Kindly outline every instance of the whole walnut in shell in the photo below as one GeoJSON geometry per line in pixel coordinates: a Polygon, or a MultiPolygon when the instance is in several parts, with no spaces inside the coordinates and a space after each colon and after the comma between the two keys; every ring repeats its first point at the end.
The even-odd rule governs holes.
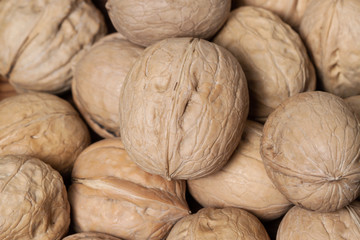
{"type": "Polygon", "coordinates": [[[8,155],[6,156],[0,156],[0,186],[1,190],[0,199],[0,239],[5,240],[60,240],[67,233],[70,222],[70,208],[64,183],[60,174],[48,165],[38,159],[27,156],[22,156],[8,155]]]}
{"type": "Polygon", "coordinates": [[[337,210],[349,204],[360,195],[360,128],[359,121],[354,113],[342,99],[332,94],[323,92],[309,92],[296,95],[283,102],[269,117],[265,124],[261,144],[261,153],[267,173],[279,190],[294,204],[312,210],[323,212],[329,212],[337,210]]]}
{"type": "Polygon", "coordinates": [[[216,43],[228,49],[237,58],[245,73],[248,83],[250,99],[250,116],[258,121],[264,122],[269,114],[283,101],[289,97],[301,92],[314,90],[316,82],[315,71],[313,66],[307,54],[306,49],[297,33],[277,16],[269,11],[261,8],[248,6],[239,8],[231,12],[229,19],[213,40],[216,43]]]}
{"type": "Polygon", "coordinates": [[[311,1],[308,6],[304,14],[300,27],[300,32],[312,56],[322,84],[325,91],[329,92],[342,97],[347,97],[360,94],[360,1],[356,0],[322,0],[320,1],[311,1]]]}
{"type": "Polygon", "coordinates": [[[43,93],[23,93],[0,101],[0,155],[15,154],[28,155],[38,158],[47,163],[64,175],[70,174],[74,162],[76,158],[80,153],[90,142],[90,135],[87,127],[73,107],[66,101],[54,95],[43,93]]]}
{"type": "Polygon", "coordinates": [[[121,33],[130,41],[143,46],[148,46],[160,40],[173,37],[192,37],[208,39],[214,35],[219,30],[226,20],[230,11],[231,4],[231,0],[199,0],[195,1],[189,0],[134,0],[130,1],[126,0],[108,0],[106,6],[108,10],[110,18],[117,31],[121,33]]]}
{"type": "Polygon", "coordinates": [[[188,187],[191,194],[203,207],[238,207],[247,210],[256,216],[261,219],[268,220],[276,219],[286,212],[290,208],[291,204],[276,188],[269,178],[265,170],[260,154],[260,141],[263,125],[252,121],[247,121],[245,127],[241,140],[237,148],[225,166],[215,173],[201,178],[187,181],[188,187]]]}
{"type": "Polygon", "coordinates": [[[224,208],[220,209],[214,208],[202,208],[195,214],[183,218],[176,223],[168,235],[167,240],[180,240],[194,239],[198,240],[219,239],[235,239],[258,240],[270,240],[270,239],[263,225],[255,216],[240,208],[224,208]]]}
{"type": "Polygon", "coordinates": [[[62,239],[65,240],[122,240],[119,238],[117,238],[107,234],[102,233],[90,232],[86,232],[82,233],[79,233],[70,235],[62,239]]]}
{"type": "Polygon", "coordinates": [[[202,177],[218,170],[225,164],[240,141],[241,135],[248,112],[248,91],[245,76],[237,60],[225,49],[215,44],[202,39],[186,38],[173,38],[161,41],[147,48],[144,53],[135,63],[127,76],[120,94],[120,128],[122,141],[132,160],[145,170],[153,174],[157,174],[169,179],[188,179],[202,177]]]}
{"type": "Polygon", "coordinates": [[[29,0],[1,0],[0,5],[0,75],[8,79],[18,92],[31,91],[40,91],[52,93],[59,93],[70,89],[72,75],[71,66],[84,51],[84,49],[106,33],[106,28],[102,15],[93,5],[90,0],[29,0]]]}
{"type": "Polygon", "coordinates": [[[105,37],[96,43],[78,62],[74,68],[74,77],[72,83],[72,94],[76,105],[88,123],[96,133],[105,138],[117,137],[120,136],[119,123],[119,102],[120,90],[127,74],[134,62],[139,56],[143,52],[143,48],[127,41],[120,33],[115,33],[105,37]]]}
{"type": "Polygon", "coordinates": [[[136,164],[131,161],[119,139],[105,139],[91,145],[80,154],[75,163],[72,174],[73,182],[69,189],[69,199],[72,209],[72,217],[74,228],[77,232],[90,231],[101,232],[129,240],[136,239],[160,239],[165,236],[176,221],[189,214],[189,209],[185,199],[185,181],[168,181],[159,176],[152,175],[141,170],[136,164]]]}

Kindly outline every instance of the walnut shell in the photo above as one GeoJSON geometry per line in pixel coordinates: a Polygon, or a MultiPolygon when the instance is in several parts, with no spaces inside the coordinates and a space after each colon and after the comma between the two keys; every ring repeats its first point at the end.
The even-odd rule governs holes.
{"type": "Polygon", "coordinates": [[[5,240],[60,240],[67,233],[70,222],[70,208],[64,183],[59,173],[43,162],[38,159],[27,156],[22,156],[9,155],[0,157],[0,186],[1,190],[0,199],[0,239],[5,240]]]}
{"type": "Polygon", "coordinates": [[[310,2],[301,22],[300,28],[300,32],[312,56],[318,72],[323,88],[327,91],[342,97],[347,97],[360,94],[360,44],[359,40],[360,36],[360,1],[356,0],[324,0],[320,1],[314,1],[310,2]]]}
{"type": "Polygon", "coordinates": [[[174,38],[161,41],[147,48],[142,56],[135,62],[126,79],[120,94],[120,128],[122,140],[132,160],[149,173],[160,175],[168,179],[188,179],[201,177],[216,171],[224,165],[240,141],[241,135],[248,112],[248,91],[245,76],[237,60],[225,49],[215,44],[202,39],[186,38],[174,38]]]}
{"type": "Polygon", "coordinates": [[[84,49],[106,33],[106,28],[102,15],[93,5],[90,0],[39,0],[35,1],[23,0],[1,0],[0,5],[0,75],[8,79],[11,84],[20,92],[31,91],[40,91],[52,93],[59,93],[70,89],[72,75],[71,66],[84,51],[84,49]]]}
{"type": "Polygon", "coordinates": [[[167,238],[167,240],[194,239],[198,240],[219,239],[235,239],[258,240],[270,240],[270,239],[262,223],[253,215],[239,208],[225,208],[221,209],[211,208],[202,208],[195,214],[183,218],[175,224],[167,238]]]}
{"type": "Polygon", "coordinates": [[[336,239],[347,240],[351,240],[360,239],[360,202],[356,201],[350,205],[331,213],[320,213],[311,211],[295,206],[287,212],[285,216],[282,220],[278,229],[276,240],[314,240],[312,239],[321,240],[332,240],[336,239]]]}
{"type": "Polygon", "coordinates": [[[1,78],[0,81],[0,100],[13,96],[15,96],[17,94],[15,90],[11,85],[11,84],[6,81],[1,81],[1,78]]]}
{"type": "Polygon", "coordinates": [[[75,163],[72,174],[73,182],[69,190],[69,200],[72,207],[72,217],[74,228],[77,232],[88,231],[102,232],[126,239],[160,239],[165,236],[176,221],[190,213],[185,198],[185,181],[168,181],[160,177],[149,174],[140,169],[136,164],[131,161],[119,139],[105,139],[91,145],[80,154],[75,163]]]}
{"type": "Polygon", "coordinates": [[[259,218],[265,220],[270,220],[275,219],[283,215],[292,205],[276,188],[267,175],[260,154],[260,141],[263,125],[252,121],[247,121],[245,127],[240,143],[228,162],[224,167],[215,173],[198,179],[188,181],[188,187],[191,194],[203,207],[238,207],[247,210],[259,218]]]}
{"type": "Polygon", "coordinates": [[[120,90],[127,74],[134,62],[139,56],[143,52],[143,48],[128,41],[119,33],[114,33],[103,38],[94,45],[77,63],[74,68],[74,77],[72,83],[72,94],[76,105],[90,126],[96,133],[105,138],[120,137],[119,120],[119,102],[120,90]]]}
{"type": "Polygon", "coordinates": [[[301,92],[315,90],[316,79],[314,68],[307,54],[307,51],[298,34],[288,25],[283,22],[279,17],[267,10],[261,8],[248,6],[239,8],[231,12],[229,19],[224,26],[212,41],[228,49],[237,58],[245,73],[249,88],[250,102],[250,116],[258,121],[264,122],[269,114],[283,101],[289,97],[301,92]]]}
{"type": "Polygon", "coordinates": [[[267,173],[278,189],[294,204],[312,210],[323,212],[335,211],[347,205],[360,195],[360,128],[359,121],[354,113],[342,99],[332,94],[323,92],[308,92],[296,95],[283,102],[269,117],[265,124],[261,144],[261,153],[267,173]]]}
{"type": "Polygon", "coordinates": [[[352,109],[360,120],[360,95],[354,95],[356,96],[352,96],[344,99],[347,104],[349,105],[350,109],[352,109]]]}
{"type": "Polygon", "coordinates": [[[126,0],[108,0],[106,6],[108,10],[110,18],[117,31],[121,33],[130,41],[139,45],[146,46],[153,44],[157,41],[173,37],[192,37],[208,39],[214,35],[219,30],[226,20],[230,11],[231,4],[231,0],[199,0],[195,1],[189,0],[134,0],[130,1],[126,0]]]}
{"type": "Polygon", "coordinates": [[[66,101],[54,95],[43,93],[23,93],[0,101],[0,155],[14,154],[29,155],[40,159],[47,163],[64,175],[69,174],[76,158],[85,147],[90,144],[90,135],[87,127],[73,107],[66,101]]]}
{"type": "Polygon", "coordinates": [[[117,238],[107,234],[101,233],[89,232],[85,232],[83,233],[79,233],[70,235],[62,239],[65,240],[122,240],[119,238],[117,238]]]}

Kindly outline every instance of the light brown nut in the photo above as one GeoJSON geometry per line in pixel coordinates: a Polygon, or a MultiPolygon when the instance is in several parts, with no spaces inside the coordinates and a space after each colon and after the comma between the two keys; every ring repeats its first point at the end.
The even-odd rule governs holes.
{"type": "Polygon", "coordinates": [[[107,234],[101,233],[89,232],[85,232],[83,233],[79,233],[70,235],[62,239],[65,240],[122,240],[119,238],[117,238],[107,234]]]}
{"type": "Polygon", "coordinates": [[[247,210],[259,218],[265,220],[270,220],[275,219],[283,215],[292,205],[276,188],[267,175],[260,154],[260,140],[262,133],[263,125],[252,121],[246,121],[245,128],[240,143],[228,162],[225,166],[215,173],[198,179],[188,181],[188,187],[191,194],[203,207],[238,207],[247,210]]]}
{"type": "Polygon", "coordinates": [[[195,1],[189,0],[134,0],[130,1],[126,0],[108,0],[106,6],[108,10],[110,18],[115,28],[127,38],[131,42],[144,46],[148,46],[160,40],[173,37],[194,37],[207,39],[213,36],[220,28],[226,20],[230,11],[231,4],[231,0],[199,0],[195,1]]]}
{"type": "Polygon", "coordinates": [[[94,45],[78,62],[74,68],[74,77],[72,83],[72,94],[76,105],[90,126],[96,133],[105,138],[120,137],[119,120],[119,102],[120,90],[127,74],[134,62],[140,55],[143,51],[143,48],[126,40],[118,33],[114,33],[103,38],[94,45]]]}
{"type": "Polygon", "coordinates": [[[83,54],[85,48],[89,46],[97,39],[105,34],[106,30],[104,20],[100,13],[92,4],[90,0],[5,0],[1,0],[0,5],[0,75],[8,79],[11,84],[20,92],[31,91],[40,91],[52,93],[59,93],[70,89],[72,75],[71,66],[81,54],[83,54]]]}
{"type": "Polygon", "coordinates": [[[270,239],[262,223],[253,215],[239,208],[225,208],[221,209],[213,208],[202,208],[195,214],[183,218],[175,224],[167,238],[167,240],[181,240],[194,239],[198,240],[221,239],[235,239],[258,240],[270,240],[270,239]]]}
{"type": "Polygon", "coordinates": [[[8,156],[0,156],[0,239],[5,240],[60,240],[67,233],[70,222],[70,208],[64,183],[60,174],[48,165],[38,159],[27,156],[6,155],[8,156]]]}
{"type": "Polygon", "coordinates": [[[288,25],[283,22],[279,17],[267,10],[261,8],[248,6],[239,8],[231,12],[229,19],[224,26],[212,41],[228,49],[237,58],[245,73],[249,88],[250,102],[250,111],[249,115],[257,121],[264,122],[269,114],[283,101],[289,97],[301,92],[315,90],[316,79],[314,68],[307,54],[306,49],[297,33],[288,25]]]}
{"type": "Polygon", "coordinates": [[[312,210],[323,212],[335,211],[347,205],[360,195],[360,128],[359,121],[344,100],[332,94],[323,92],[308,92],[299,94],[290,98],[280,105],[269,117],[264,127],[261,143],[261,153],[267,173],[278,189],[294,204],[312,210]]]}
{"type": "Polygon", "coordinates": [[[358,40],[360,37],[360,1],[356,0],[324,0],[320,1],[314,1],[310,2],[302,20],[300,28],[300,32],[312,56],[322,84],[325,91],[327,91],[342,97],[347,97],[360,94],[360,43],[358,40]]]}
{"type": "Polygon", "coordinates": [[[17,154],[33,156],[42,160],[64,175],[70,174],[74,162],[76,158],[80,153],[90,142],[90,135],[87,127],[73,107],[66,101],[54,95],[43,93],[25,93],[4,99],[0,103],[0,155],[17,154]]]}
{"type": "Polygon", "coordinates": [[[344,99],[345,101],[355,113],[360,120],[360,95],[354,95],[356,96],[352,96],[344,99]]]}
{"type": "Polygon", "coordinates": [[[350,205],[331,213],[320,213],[311,211],[295,206],[287,212],[285,216],[282,220],[278,229],[276,240],[314,240],[312,239],[321,240],[331,240],[336,239],[349,240],[360,239],[360,204],[357,200],[350,205]]]}
{"type": "Polygon", "coordinates": [[[120,129],[123,142],[130,156],[141,168],[153,174],[157,174],[169,179],[188,179],[201,177],[216,171],[224,165],[240,141],[241,135],[248,112],[248,91],[245,76],[237,60],[225,49],[215,44],[202,39],[186,38],[173,38],[161,41],[147,48],[142,56],[135,63],[129,73],[120,94],[120,129]]]}
{"type": "Polygon", "coordinates": [[[165,236],[176,221],[189,214],[189,209],[185,199],[185,181],[168,181],[159,176],[149,174],[140,169],[136,164],[131,161],[119,139],[106,139],[95,143],[84,150],[76,160],[72,174],[73,182],[69,190],[69,199],[72,209],[72,219],[76,232],[89,231],[101,232],[129,240],[136,239],[160,239],[165,236]]]}

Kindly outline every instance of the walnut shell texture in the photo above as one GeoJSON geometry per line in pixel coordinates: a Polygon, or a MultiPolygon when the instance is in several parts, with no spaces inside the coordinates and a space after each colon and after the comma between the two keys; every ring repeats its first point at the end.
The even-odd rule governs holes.
{"type": "Polygon", "coordinates": [[[70,235],[62,239],[63,240],[122,240],[119,238],[117,238],[107,234],[102,233],[90,232],[84,232],[82,233],[78,233],[70,235]]]}
{"type": "Polygon", "coordinates": [[[360,120],[360,95],[354,95],[356,96],[352,96],[344,99],[345,101],[355,113],[360,120]]]}

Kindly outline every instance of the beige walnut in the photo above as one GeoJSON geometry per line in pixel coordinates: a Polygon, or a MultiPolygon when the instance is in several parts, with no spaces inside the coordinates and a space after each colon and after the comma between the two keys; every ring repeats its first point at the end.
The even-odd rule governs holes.
{"type": "Polygon", "coordinates": [[[188,181],[188,187],[191,194],[203,207],[238,207],[247,210],[259,218],[265,220],[270,220],[275,219],[283,215],[292,205],[276,188],[267,175],[260,154],[260,139],[262,135],[262,124],[247,120],[241,140],[237,148],[225,166],[215,173],[198,179],[188,181]]]}
{"type": "Polygon", "coordinates": [[[71,65],[75,62],[78,57],[84,53],[84,49],[89,46],[101,36],[105,34],[106,30],[105,24],[101,14],[93,5],[90,0],[1,0],[0,5],[0,75],[7,79],[19,92],[32,91],[39,91],[53,93],[59,93],[70,89],[72,74],[71,65]]]}
{"type": "Polygon", "coordinates": [[[0,101],[0,155],[17,154],[33,156],[42,160],[64,175],[70,174],[74,162],[76,158],[85,147],[90,144],[90,135],[87,127],[73,107],[66,101],[54,95],[43,93],[23,93],[0,101]]]}
{"type": "Polygon", "coordinates": [[[130,1],[126,0],[108,0],[106,6],[108,10],[110,18],[115,28],[127,38],[131,42],[144,46],[148,46],[160,40],[173,37],[192,37],[208,39],[214,35],[219,30],[226,20],[230,11],[231,4],[231,0],[199,0],[195,1],[191,0],[134,0],[130,1]]]}
{"type": "Polygon", "coordinates": [[[136,164],[131,161],[120,140],[115,138],[102,140],[91,145],[80,154],[75,163],[72,174],[73,182],[69,190],[69,199],[72,209],[72,221],[77,232],[90,231],[101,232],[129,240],[136,239],[161,239],[165,236],[176,221],[189,214],[189,209],[185,199],[185,190],[186,186],[184,181],[168,181],[159,176],[152,175],[141,170],[136,164]]]}
{"type": "Polygon", "coordinates": [[[213,40],[215,43],[227,48],[237,58],[245,73],[249,88],[250,102],[250,116],[256,120],[264,123],[267,117],[280,103],[289,97],[301,92],[315,90],[316,80],[314,68],[307,54],[307,50],[299,36],[291,27],[282,21],[279,17],[267,10],[261,8],[247,6],[249,7],[242,7],[232,11],[228,20],[224,26],[217,34],[213,40]]]}
{"type": "Polygon", "coordinates": [[[119,33],[114,33],[103,38],[96,43],[78,62],[74,68],[74,75],[72,83],[72,94],[76,105],[92,129],[101,136],[105,138],[120,137],[119,120],[119,102],[120,90],[127,74],[135,60],[138,58],[143,51],[143,48],[128,41],[119,33]]]}
{"type": "Polygon", "coordinates": [[[147,48],[142,56],[135,62],[126,79],[120,94],[120,129],[123,142],[131,158],[143,169],[153,174],[157,174],[169,179],[188,179],[201,177],[216,171],[224,165],[239,143],[248,112],[248,91],[245,76],[237,60],[226,49],[205,40],[192,38],[173,38],[161,41],[147,48]]]}
{"type": "Polygon", "coordinates": [[[312,210],[322,212],[329,212],[337,210],[349,204],[360,195],[360,129],[359,120],[343,99],[329,93],[321,92],[309,92],[299,94],[290,98],[281,104],[269,117],[265,124],[261,144],[261,153],[267,173],[279,190],[294,204],[312,210]]]}
{"type": "Polygon", "coordinates": [[[240,208],[202,208],[195,214],[183,218],[175,224],[167,238],[167,240],[181,240],[194,239],[198,240],[221,239],[235,239],[258,240],[270,240],[270,239],[263,225],[255,216],[240,208]]]}
{"type": "Polygon", "coordinates": [[[342,97],[347,97],[360,94],[360,43],[358,40],[360,37],[360,1],[356,0],[324,0],[320,1],[311,1],[308,6],[300,26],[300,32],[311,54],[317,69],[322,86],[325,91],[329,92],[342,97]]]}
{"type": "Polygon", "coordinates": [[[0,239],[5,240],[60,240],[67,233],[70,222],[70,208],[64,183],[60,174],[48,165],[38,159],[27,156],[22,156],[8,155],[6,156],[0,156],[0,187],[1,191],[0,198],[0,239]]]}
{"type": "Polygon", "coordinates": [[[62,239],[65,240],[122,240],[119,238],[117,238],[107,234],[102,233],[90,232],[86,232],[82,233],[78,233],[70,235],[62,239]]]}
{"type": "Polygon", "coordinates": [[[312,239],[321,240],[332,240],[336,239],[347,240],[351,240],[360,239],[360,202],[356,201],[349,205],[332,213],[320,213],[311,211],[295,206],[287,212],[281,222],[277,232],[277,240],[314,240],[312,239]]]}
{"type": "Polygon", "coordinates": [[[360,120],[360,95],[354,95],[356,96],[352,96],[344,99],[345,101],[355,113],[360,120]]]}

